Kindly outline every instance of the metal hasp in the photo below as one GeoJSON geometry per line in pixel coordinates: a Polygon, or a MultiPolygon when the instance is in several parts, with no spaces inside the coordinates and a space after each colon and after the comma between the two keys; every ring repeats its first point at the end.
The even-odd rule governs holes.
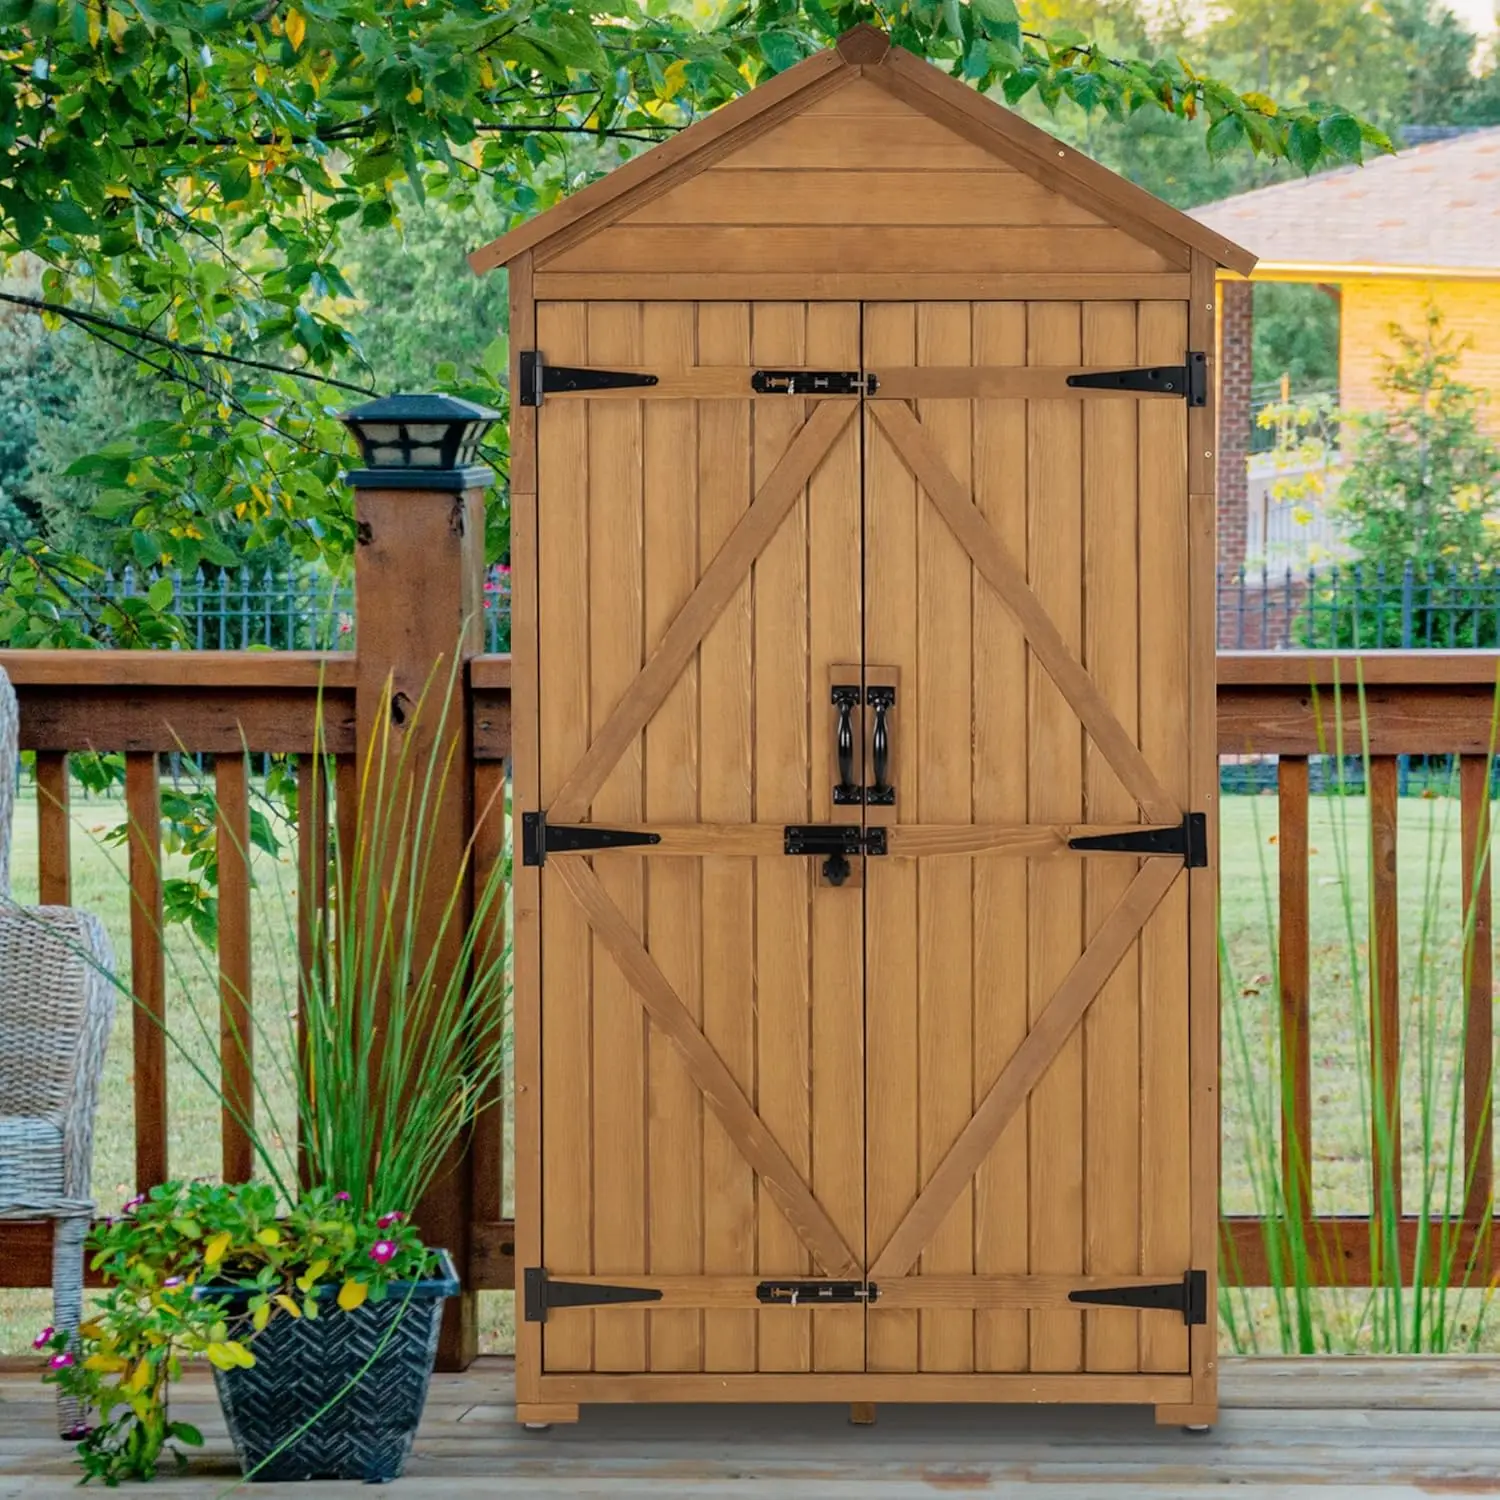
{"type": "Polygon", "coordinates": [[[520,405],[536,407],[541,405],[545,394],[655,386],[659,383],[656,374],[546,365],[540,351],[524,351],[519,354],[520,405]]]}
{"type": "Polygon", "coordinates": [[[878,388],[878,376],[854,371],[824,371],[802,370],[793,371],[757,370],[752,374],[751,387],[758,394],[783,395],[873,396],[878,388]]]}
{"type": "Polygon", "coordinates": [[[546,1323],[549,1309],[556,1307],[575,1307],[658,1301],[662,1299],[662,1291],[656,1288],[552,1281],[544,1267],[527,1267],[523,1274],[524,1321],[546,1323]]]}
{"type": "Polygon", "coordinates": [[[1207,1320],[1207,1273],[1201,1270],[1188,1270],[1180,1282],[1112,1288],[1077,1290],[1069,1293],[1069,1301],[1076,1304],[1155,1310],[1174,1310],[1182,1313],[1185,1324],[1189,1326],[1205,1324],[1207,1320]]]}
{"type": "Polygon", "coordinates": [[[757,1288],[757,1299],[763,1303],[792,1306],[809,1306],[839,1304],[872,1303],[878,1300],[878,1288],[876,1284],[857,1281],[815,1280],[794,1280],[790,1281],[762,1281],[757,1288]]]}
{"type": "Polygon", "coordinates": [[[1136,832],[1076,837],[1069,840],[1069,849],[1082,852],[1107,852],[1143,855],[1178,855],[1189,868],[1203,868],[1208,864],[1206,814],[1189,812],[1178,827],[1166,829],[1147,829],[1136,832]]]}
{"type": "Polygon", "coordinates": [[[795,856],[825,856],[821,872],[831,885],[842,886],[853,871],[848,859],[862,855],[885,855],[887,851],[886,829],[882,827],[863,829],[857,824],[842,825],[785,825],[784,830],[784,854],[795,856]]]}
{"type": "Polygon", "coordinates": [[[1066,384],[1073,388],[1119,390],[1151,394],[1180,395],[1186,398],[1190,406],[1201,407],[1207,404],[1207,360],[1204,352],[1190,351],[1185,366],[1133,368],[1069,375],[1066,384]]]}
{"type": "Polygon", "coordinates": [[[583,851],[660,844],[660,834],[591,825],[548,825],[545,812],[523,813],[522,821],[523,864],[527,866],[544,866],[549,853],[583,851]]]}

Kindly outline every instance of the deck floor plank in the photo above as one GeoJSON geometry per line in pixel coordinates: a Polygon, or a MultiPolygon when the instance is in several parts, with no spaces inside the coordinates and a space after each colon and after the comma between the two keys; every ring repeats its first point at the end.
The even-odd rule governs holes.
{"type": "MultiPolygon", "coordinates": [[[[1500,1496],[1500,1359],[1227,1360],[1222,1364],[1222,1418],[1212,1433],[1198,1438],[1155,1426],[1149,1409],[880,1406],[875,1427],[851,1427],[845,1407],[588,1407],[579,1425],[530,1434],[514,1424],[511,1362],[486,1359],[461,1376],[437,1375],[407,1477],[389,1493],[412,1500],[464,1500],[485,1496],[652,1496],[659,1500],[714,1500],[753,1491],[787,1500],[902,1500],[937,1494],[1009,1495],[1033,1485],[1049,1500],[1206,1500],[1231,1486],[1242,1500],[1407,1500],[1444,1494],[1500,1496]]],[[[22,1364],[0,1368],[0,1500],[61,1500],[75,1485],[69,1447],[52,1436],[51,1397],[22,1364]]],[[[196,1374],[181,1384],[173,1414],[202,1426],[209,1444],[186,1471],[128,1491],[151,1499],[220,1500],[237,1475],[209,1382],[196,1374]]],[[[257,1485],[243,1492],[260,1500],[310,1500],[364,1493],[359,1485],[257,1485]]]]}

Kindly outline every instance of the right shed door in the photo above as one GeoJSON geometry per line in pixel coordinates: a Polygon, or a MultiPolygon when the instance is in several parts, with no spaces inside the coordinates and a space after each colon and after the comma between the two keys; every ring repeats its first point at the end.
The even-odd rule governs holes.
{"type": "Polygon", "coordinates": [[[867,1318],[867,1369],[878,1372],[1184,1372],[1190,1365],[1182,1312],[1075,1306],[1070,1291],[1180,1281],[1193,1262],[1190,1228],[1188,882],[1181,859],[1069,851],[1069,835],[1124,825],[1179,823],[1189,805],[1189,624],[1186,403],[1067,390],[1056,368],[1180,365],[1188,340],[1184,302],[867,303],[863,362],[880,380],[864,411],[865,682],[895,687],[888,723],[894,804],[866,808],[867,822],[889,824],[889,857],[866,859],[867,1268],[880,1293],[867,1318]]]}

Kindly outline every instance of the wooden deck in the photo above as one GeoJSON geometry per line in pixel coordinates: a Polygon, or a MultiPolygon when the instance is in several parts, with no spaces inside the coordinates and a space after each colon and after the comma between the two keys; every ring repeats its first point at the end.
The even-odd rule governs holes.
{"type": "MultiPolygon", "coordinates": [[[[529,1434],[514,1425],[510,1361],[486,1359],[462,1376],[438,1376],[408,1475],[390,1493],[412,1500],[455,1500],[483,1496],[653,1496],[663,1500],[760,1494],[783,1500],[901,1500],[945,1494],[1008,1495],[1032,1484],[1049,1500],[1222,1496],[1227,1485],[1244,1500],[1378,1496],[1385,1500],[1460,1494],[1500,1496],[1500,1359],[1225,1361],[1221,1423],[1205,1437],[1155,1427],[1150,1412],[1092,1408],[882,1407],[875,1427],[850,1427],[845,1407],[588,1408],[579,1426],[529,1434]]],[[[74,1492],[69,1446],[52,1436],[50,1399],[33,1377],[13,1366],[0,1376],[0,1500],[60,1498],[74,1492]]],[[[238,1477],[207,1379],[184,1382],[175,1412],[205,1429],[210,1445],[187,1472],[121,1493],[198,1500],[223,1496],[238,1477]]],[[[362,1493],[359,1485],[255,1486],[246,1494],[300,1500],[362,1493]]]]}

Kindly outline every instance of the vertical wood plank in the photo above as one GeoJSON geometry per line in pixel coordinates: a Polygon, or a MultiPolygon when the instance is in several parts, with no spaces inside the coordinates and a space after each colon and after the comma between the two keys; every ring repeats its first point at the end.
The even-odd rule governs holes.
{"type": "MultiPolygon", "coordinates": [[[[1085,1270],[1091,1275],[1139,1273],[1139,1046],[1140,952],[1134,946],[1099,992],[1084,1021],[1085,1150],[1085,1270]]],[[[1124,729],[1136,738],[1138,681],[1137,504],[1135,468],[1121,459],[1137,450],[1137,403],[1100,401],[1083,405],[1083,533],[1085,666],[1124,729]]],[[[1134,303],[1090,303],[1083,307],[1083,363],[1101,366],[1131,366],[1136,360],[1136,309],[1134,303]]],[[[1085,1369],[1132,1372],[1138,1368],[1137,1314],[1102,1309],[1084,1314],[1085,1369]]],[[[1140,816],[1137,805],[1091,740],[1085,745],[1085,814],[1091,823],[1129,822],[1140,816]]],[[[1085,938],[1092,938],[1134,878],[1139,865],[1116,859],[1085,860],[1085,938]]]]}
{"type": "MultiPolygon", "coordinates": [[[[296,1028],[297,1064],[301,1078],[307,1076],[307,1013],[312,1000],[315,967],[324,953],[330,880],[328,820],[329,815],[327,761],[322,755],[303,754],[297,757],[297,862],[298,1014],[296,1028]]],[[[303,1134],[305,1124],[299,1112],[299,1181],[307,1186],[311,1180],[303,1134]]]]}
{"type": "Polygon", "coordinates": [[[128,867],[131,892],[130,934],[132,991],[136,1000],[132,1015],[135,1128],[136,1190],[142,1193],[168,1179],[165,961],[162,943],[163,909],[160,838],[159,767],[155,753],[135,752],[126,755],[126,808],[128,823],[128,867]]]}
{"type": "MultiPolygon", "coordinates": [[[[537,1258],[522,1265],[541,1264],[560,1276],[565,1269],[594,1271],[594,1169],[595,1051],[591,936],[582,914],[554,876],[542,871],[537,966],[528,977],[538,1008],[527,1054],[517,1053],[518,1106],[524,1097],[524,1067],[534,1064],[541,1090],[540,1109],[523,1136],[524,1114],[517,1113],[517,1229],[526,1225],[522,1194],[529,1185],[536,1210],[528,1229],[539,1240],[537,1258]],[[542,968],[548,978],[544,995],[539,988],[542,968]]],[[[542,811],[588,747],[593,723],[590,684],[590,583],[592,558],[590,408],[587,403],[552,402],[537,416],[538,486],[534,505],[536,548],[533,608],[537,632],[538,773],[528,788],[518,781],[518,813],[523,800],[542,811]]],[[[585,1314],[524,1326],[542,1344],[547,1371],[592,1370],[595,1366],[595,1317],[585,1314]]],[[[581,303],[542,303],[537,310],[537,345],[557,362],[585,365],[589,362],[587,310],[581,303]]],[[[526,889],[518,882],[516,923],[520,937],[526,889]]],[[[518,1011],[517,1049],[525,1027],[518,1011]]],[[[524,711],[517,701],[516,724],[521,725],[524,711]]],[[[520,869],[536,878],[535,866],[520,869]]]]}
{"type": "MultiPolygon", "coordinates": [[[[521,816],[541,810],[541,766],[538,736],[538,558],[537,554],[538,410],[513,401],[511,412],[512,743],[512,850],[520,848],[521,816]]],[[[515,860],[512,873],[513,987],[512,1083],[514,1087],[516,1260],[519,1266],[543,1264],[541,1128],[541,962],[540,871],[515,860]]],[[[527,252],[508,268],[511,347],[510,390],[519,390],[519,351],[538,346],[538,315],[533,296],[531,255],[527,252]]],[[[517,1400],[537,1402],[542,1362],[542,1325],[516,1319],[517,1400]]],[[[586,1319],[582,1320],[585,1343],[591,1333],[586,1319]]]]}
{"type": "MultiPolygon", "coordinates": [[[[903,692],[915,702],[915,757],[903,760],[903,779],[916,800],[918,822],[961,825],[972,822],[973,723],[972,718],[972,565],[967,553],[925,494],[917,508],[917,676],[903,678],[903,692]]],[[[923,1186],[973,1114],[973,859],[937,857],[917,862],[918,980],[918,1124],[923,1186]]],[[[968,367],[972,358],[968,304],[917,305],[917,364],[968,367]]],[[[964,1372],[974,1369],[973,1313],[958,1309],[921,1312],[919,1365],[922,1370],[964,1372]]],[[[917,413],[952,474],[967,490],[972,483],[970,402],[919,401],[917,413]]],[[[966,1187],[920,1257],[922,1273],[973,1274],[973,1189],[966,1187]]]]}
{"type": "MultiPolygon", "coordinates": [[[[920,1185],[918,1070],[917,861],[866,860],[866,1120],[867,1124],[866,1207],[868,1255],[873,1262],[915,1199],[920,1185]]],[[[918,678],[916,576],[918,491],[910,473],[872,417],[865,415],[865,662],[898,669],[908,699],[918,678]]],[[[882,1309],[878,1304],[867,1313],[867,1358],[870,1371],[911,1373],[919,1366],[919,1312],[909,1309],[882,1309]]],[[[864,361],[867,368],[914,365],[916,360],[916,316],[911,304],[885,303],[864,306],[864,361]]],[[[920,728],[915,712],[902,720],[904,743],[915,744],[920,728]]],[[[898,802],[898,821],[916,821],[915,798],[898,802]]]]}
{"type": "Polygon", "coordinates": [[[1312,1154],[1310,1010],[1309,813],[1308,758],[1301,756],[1281,756],[1278,765],[1278,862],[1281,1088],[1282,1110],[1282,1182],[1286,1212],[1296,1217],[1313,1211],[1311,1166],[1312,1154]]]}
{"type": "Polygon", "coordinates": [[[1391,755],[1370,758],[1368,794],[1371,824],[1370,1013],[1373,1208],[1377,1216],[1386,1211],[1400,1214],[1402,1199],[1402,1167],[1399,1082],[1400,1017],[1399,1012],[1399,922],[1397,866],[1398,758],[1391,755]]]}
{"type": "MultiPolygon", "coordinates": [[[[813,882],[810,918],[810,965],[811,1017],[809,1062],[811,1187],[851,1246],[862,1249],[864,1233],[864,1014],[862,890],[813,882]]],[[[807,493],[808,639],[811,737],[808,745],[812,819],[816,822],[842,821],[851,810],[834,808],[828,767],[834,763],[834,716],[826,685],[830,663],[859,661],[862,643],[861,482],[858,431],[852,421],[810,480],[807,493]]],[[[811,304],[807,314],[806,358],[815,368],[858,368],[860,356],[860,309],[855,303],[811,304]]],[[[865,1312],[857,1307],[825,1309],[812,1317],[812,1368],[822,1371],[862,1370],[865,1356],[865,1312]]]]}
{"type": "MultiPolygon", "coordinates": [[[[472,1131],[470,1150],[471,1198],[476,1223],[493,1223],[503,1218],[504,1080],[497,1077],[485,1091],[472,1131]]],[[[504,859],[506,768],[502,761],[480,761],[474,767],[474,793],[473,878],[476,897],[493,880],[504,859]]],[[[475,967],[487,968],[503,963],[507,939],[504,899],[495,899],[475,943],[475,967]]],[[[503,1026],[503,1016],[495,1015],[482,1024],[499,1036],[503,1026]]]]}
{"type": "MultiPolygon", "coordinates": [[[[748,1099],[755,1097],[756,929],[756,860],[733,856],[709,856],[702,859],[702,974],[704,1033],[748,1099]]],[[[704,638],[700,653],[701,816],[706,822],[728,824],[752,821],[753,591],[748,573],[704,638]]],[[[751,480],[751,401],[712,400],[699,403],[698,480],[699,571],[708,564],[749,505],[751,480]]],[[[704,1261],[721,1274],[752,1274],[756,1268],[756,1181],[753,1173],[715,1114],[704,1112],[704,1261]]],[[[705,303],[698,306],[698,353],[702,364],[749,366],[751,308],[745,303],[705,303]]],[[[704,1369],[746,1372],[756,1369],[757,1313],[715,1309],[704,1314],[704,1369]]]]}
{"type": "Polygon", "coordinates": [[[1478,1223],[1489,1209],[1493,1186],[1493,965],[1490,796],[1490,756],[1464,755],[1460,762],[1461,802],[1461,875],[1464,899],[1466,1021],[1464,1059],[1464,1159],[1467,1181],[1465,1218],[1478,1223]]]}
{"type": "MultiPolygon", "coordinates": [[[[973,587],[974,687],[973,814],[976,822],[1025,823],[1030,775],[1026,643],[1016,620],[989,583],[976,575],[973,587]]],[[[1027,862],[1003,858],[974,860],[974,1087],[976,1099],[988,1092],[1028,1031],[1027,862]]],[[[975,1274],[1024,1274],[1028,1269],[1029,1162],[1026,1110],[1019,1110],[979,1168],[975,1181],[975,1274]]],[[[1026,403],[1021,400],[975,402],[973,464],[976,505],[1015,558],[1026,557],[1027,472],[1026,403]]],[[[1024,365],[1026,361],[1026,311],[1023,303],[975,304],[972,354],[976,365],[1024,365]]],[[[975,1316],[975,1366],[982,1372],[1023,1371],[1029,1366],[1028,1315],[1023,1311],[979,1310],[975,1316]]]]}
{"type": "MultiPolygon", "coordinates": [[[[1186,476],[1187,412],[1182,402],[1142,402],[1139,407],[1140,721],[1142,750],[1165,788],[1185,810],[1210,789],[1195,783],[1191,761],[1189,516],[1186,476]]],[[[1141,1071],[1142,1075],[1141,1175],[1142,1271],[1148,1274],[1194,1265],[1192,1147],[1194,1136],[1189,1084],[1190,1046],[1189,881],[1183,878],[1170,889],[1142,933],[1141,1071]]],[[[1138,313],[1138,357],[1144,365],[1163,362],[1187,347],[1186,304],[1179,302],[1141,302],[1138,313]]],[[[1167,1319],[1140,1320],[1141,1364],[1146,1371],[1164,1373],[1188,1369],[1188,1338],[1167,1319]]],[[[1205,1268],[1213,1276],[1212,1256],[1205,1268]]]]}
{"type": "Polygon", "coordinates": [[[215,768],[217,808],[216,850],[218,869],[218,967],[220,996],[221,1142],[222,1171],[225,1182],[246,1182],[253,1174],[254,1162],[250,1134],[254,1119],[254,1037],[250,937],[251,922],[250,819],[247,756],[218,755],[215,768]]]}
{"type": "Polygon", "coordinates": [[[38,751],[35,764],[38,816],[38,898],[41,905],[71,905],[70,798],[70,780],[67,753],[38,751]]]}
{"type": "MultiPolygon", "coordinates": [[[[810,701],[808,620],[807,497],[801,496],[754,568],[755,612],[755,815],[757,822],[796,823],[810,818],[808,713],[810,701]]],[[[799,1172],[810,1177],[810,1078],[811,982],[810,921],[814,874],[813,860],[757,860],[757,1101],[762,1118],[799,1172]]],[[[752,361],[765,366],[806,364],[806,307],[799,303],[757,303],[752,310],[752,361]]],[[[811,1313],[776,1308],[759,1314],[759,1368],[763,1371],[803,1371],[812,1368],[811,1313]]],[[[808,402],[790,399],[753,404],[755,485],[763,482],[806,417],[808,402]]],[[[757,1223],[760,1273],[781,1276],[812,1273],[810,1258],[777,1207],[761,1193],[757,1223]]]]}
{"type": "MultiPolygon", "coordinates": [[[[589,510],[588,651],[592,721],[598,726],[612,710],[643,666],[643,402],[615,400],[588,403],[589,510]]],[[[646,1090],[648,1025],[635,993],[604,946],[593,937],[594,1047],[594,1259],[599,1274],[641,1275],[647,1268],[646,1090]]],[[[588,361],[607,368],[642,364],[642,309],[637,302],[588,304],[588,361]]],[[[638,1371],[648,1368],[647,1314],[631,1307],[595,1312],[595,1369],[638,1371]]],[[[626,749],[592,801],[594,821],[638,823],[643,813],[644,734],[626,749]]],[[[596,867],[600,883],[637,934],[645,935],[644,861],[633,857],[601,860],[596,867]]],[[[577,545],[577,538],[556,534],[558,544],[577,545]]]]}
{"type": "MultiPolygon", "coordinates": [[[[1074,655],[1082,654],[1081,406],[1077,401],[1036,401],[1028,405],[1028,573],[1032,588],[1074,655]]],[[[1033,1273],[1068,1274],[1083,1271],[1084,1092],[1083,1036],[1080,1030],[1066,1041],[1029,1100],[1029,1140],[1033,1194],[1030,1206],[1030,1268],[1033,1273]]],[[[1030,779],[1029,820],[1064,824],[1082,820],[1083,734],[1078,718],[1034,655],[1029,661],[1030,759],[1048,772],[1030,779]]],[[[1083,947],[1083,861],[1036,861],[1029,876],[1029,1020],[1034,1026],[1083,947]]],[[[1077,365],[1081,359],[1080,309],[1078,303],[1028,303],[1028,365],[1077,365]]],[[[1082,1369],[1082,1315],[1047,1311],[1030,1315],[1031,1368],[1042,1372],[1082,1369]]]]}
{"type": "MultiPolygon", "coordinates": [[[[652,652],[695,585],[698,575],[697,493],[697,402],[683,401],[642,402],[645,650],[652,652]]],[[[702,1143],[704,1103],[673,1043],[648,1029],[648,1259],[653,1274],[702,1274],[702,1143]]],[[[698,662],[690,661],[645,728],[644,815],[648,823],[696,822],[699,818],[698,662]]],[[[696,1022],[702,1025],[701,882],[696,859],[643,859],[649,952],[696,1022]]],[[[697,360],[694,308],[690,303],[646,303],[643,310],[641,361],[649,368],[690,368],[697,360]]],[[[702,1315],[697,1311],[649,1312],[649,1368],[657,1372],[702,1369],[702,1315]]]]}

